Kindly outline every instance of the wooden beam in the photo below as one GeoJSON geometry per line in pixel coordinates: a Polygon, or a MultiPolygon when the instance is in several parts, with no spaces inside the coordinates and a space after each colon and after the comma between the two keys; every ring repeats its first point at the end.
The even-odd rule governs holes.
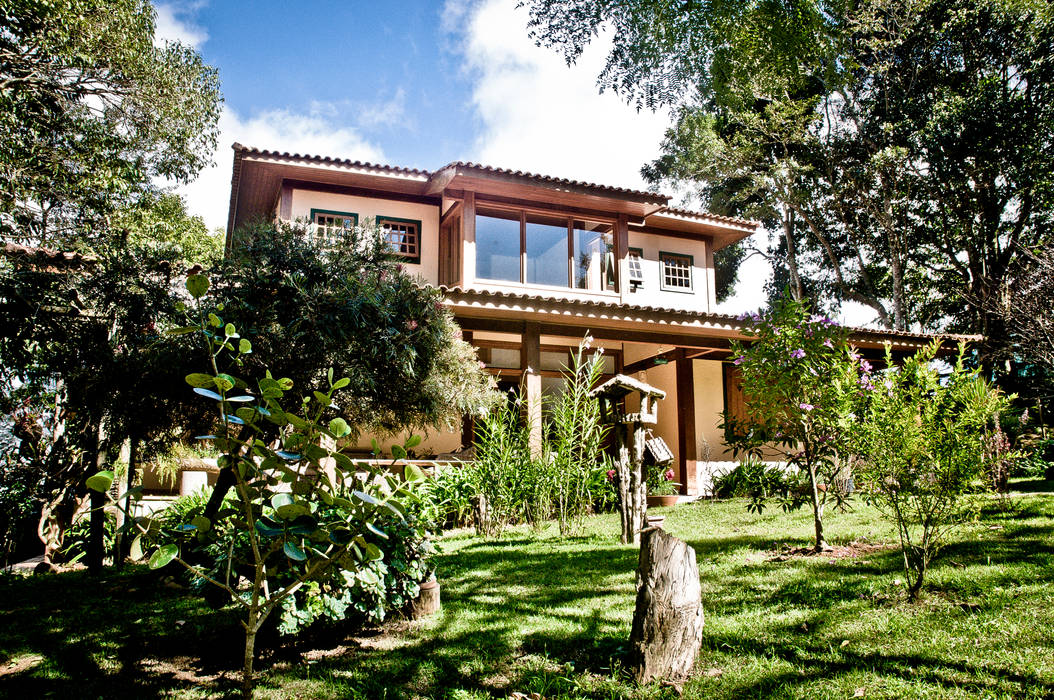
{"type": "Polygon", "coordinates": [[[463,201],[456,200],[445,213],[442,214],[439,224],[442,226],[448,222],[460,212],[463,206],[463,201]]]}
{"type": "Polygon", "coordinates": [[[283,181],[280,192],[280,200],[278,210],[278,218],[287,222],[292,220],[292,194],[293,186],[287,181],[283,181]]]}
{"type": "Polygon", "coordinates": [[[294,189],[362,197],[385,200],[425,204],[439,207],[441,198],[401,192],[321,182],[293,179],[286,179],[282,182],[294,189]]]}
{"type": "Polygon", "coordinates": [[[616,280],[616,291],[623,294],[629,291],[628,257],[629,239],[628,218],[624,215],[619,215],[616,221],[614,235],[614,241],[617,273],[616,280]]]}
{"type": "Polygon", "coordinates": [[[435,173],[430,177],[425,190],[426,194],[433,195],[442,193],[447,187],[457,174],[457,168],[453,167],[447,167],[435,173]]]}
{"type": "Polygon", "coordinates": [[[476,256],[476,216],[475,195],[471,192],[466,192],[464,197],[461,240],[461,255],[462,267],[460,277],[461,284],[467,286],[475,282],[476,256]]]}
{"type": "Polygon", "coordinates": [[[678,360],[685,355],[682,348],[676,348],[671,350],[658,353],[652,356],[626,364],[623,371],[624,374],[632,374],[654,368],[655,366],[678,360]]]}
{"type": "Polygon", "coordinates": [[[697,476],[697,452],[694,371],[694,360],[685,358],[682,352],[682,357],[676,361],[676,380],[678,435],[678,467],[682,493],[693,494],[698,491],[697,476]]]}

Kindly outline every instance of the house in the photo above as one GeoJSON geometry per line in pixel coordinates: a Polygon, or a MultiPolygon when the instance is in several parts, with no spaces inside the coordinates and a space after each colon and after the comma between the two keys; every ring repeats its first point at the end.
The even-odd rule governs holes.
{"type": "MultiPolygon", "coordinates": [[[[588,332],[604,350],[605,374],[627,373],[666,391],[654,432],[672,448],[678,480],[687,495],[701,492],[709,478],[705,463],[730,459],[719,427],[721,410],[742,404],[733,367],[728,361],[730,339],[742,337],[737,318],[716,312],[713,253],[756,232],[758,222],[671,207],[666,195],[460,162],[429,171],[264,150],[235,144],[226,245],[235,246],[238,227],[259,217],[309,221],[318,236],[337,241],[343,228],[372,218],[383,228],[409,271],[442,291],[450,310],[500,386],[524,385],[530,412],[537,414],[543,394],[559,390],[570,352],[588,332]]],[[[887,342],[898,352],[911,352],[931,340],[931,335],[853,329],[853,341],[862,351],[880,356],[887,342]]],[[[436,454],[455,452],[472,439],[469,430],[428,434],[418,452],[436,454]]]]}

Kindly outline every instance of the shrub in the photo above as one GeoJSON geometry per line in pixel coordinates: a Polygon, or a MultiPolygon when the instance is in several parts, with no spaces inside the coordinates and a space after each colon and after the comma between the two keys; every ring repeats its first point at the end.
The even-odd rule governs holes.
{"type": "Polygon", "coordinates": [[[847,345],[847,333],[827,318],[810,314],[805,304],[785,297],[762,315],[744,315],[744,332],[752,341],[748,344],[732,341],[732,352],[741,375],[745,406],[745,416],[724,413],[725,436],[735,455],[745,454],[757,459],[774,456],[800,471],[809,484],[805,492],[782,503],[788,509],[810,504],[813,515],[816,552],[826,548],[823,526],[824,511],[829,499],[840,505],[845,498],[843,490],[830,487],[845,475],[846,441],[857,396],[871,384],[870,365],[847,345]]]}
{"type": "Polygon", "coordinates": [[[436,529],[467,527],[472,521],[472,500],[477,490],[474,480],[475,473],[471,465],[457,463],[438,469],[422,484],[421,493],[427,519],[435,524],[436,529]]]}
{"type": "Polygon", "coordinates": [[[587,355],[592,339],[587,336],[573,353],[570,367],[565,368],[565,384],[563,392],[550,403],[551,426],[542,449],[551,463],[552,496],[561,534],[568,535],[580,529],[583,516],[592,508],[592,496],[589,487],[594,475],[602,464],[601,455],[602,445],[607,433],[607,426],[602,424],[598,400],[590,395],[591,390],[597,385],[602,374],[602,348],[587,355]]]}
{"type": "Polygon", "coordinates": [[[533,475],[537,471],[531,455],[529,427],[521,419],[522,396],[514,392],[507,401],[488,413],[476,423],[475,460],[471,468],[471,480],[475,492],[473,496],[474,524],[478,534],[489,537],[499,536],[506,526],[516,521],[518,517],[537,509],[539,496],[530,483],[524,489],[524,475],[533,475]]]}
{"type": "Polygon", "coordinates": [[[754,459],[746,459],[733,469],[715,478],[713,486],[713,496],[719,498],[750,497],[759,497],[763,499],[778,495],[787,496],[794,480],[792,475],[778,467],[769,466],[765,462],[754,459]]]}
{"type": "Polygon", "coordinates": [[[988,464],[985,455],[986,429],[993,417],[1006,408],[1009,401],[977,374],[963,367],[963,348],[951,375],[942,379],[933,363],[939,345],[935,342],[908,359],[901,368],[887,372],[870,396],[856,435],[856,445],[862,460],[857,472],[866,495],[897,527],[909,595],[915,600],[921,591],[927,571],[951,530],[974,513],[976,504],[969,494],[987,488],[988,464]]]}

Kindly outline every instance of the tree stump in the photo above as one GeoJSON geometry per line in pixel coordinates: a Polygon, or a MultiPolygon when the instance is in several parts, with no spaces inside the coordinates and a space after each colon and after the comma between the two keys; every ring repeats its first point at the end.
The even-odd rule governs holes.
{"type": "Polygon", "coordinates": [[[419,597],[412,603],[411,610],[411,618],[418,619],[437,613],[440,609],[441,605],[440,594],[440,587],[438,581],[433,578],[425,582],[421,583],[419,597]]]}
{"type": "Polygon", "coordinates": [[[701,646],[704,619],[701,604],[701,587],[695,552],[686,543],[658,528],[648,528],[642,534],[637,581],[637,596],[630,640],[629,663],[638,682],[645,682],[658,678],[677,681],[690,675],[701,646]]]}

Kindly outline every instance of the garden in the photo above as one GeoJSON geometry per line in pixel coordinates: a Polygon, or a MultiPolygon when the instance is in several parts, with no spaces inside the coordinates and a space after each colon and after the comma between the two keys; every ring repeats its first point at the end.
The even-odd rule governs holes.
{"type": "MultiPolygon", "coordinates": [[[[257,220],[218,238],[160,181],[191,182],[215,151],[221,105],[218,75],[192,47],[155,38],[157,14],[149,2],[31,3],[0,11],[0,234],[0,545],[0,696],[328,698],[1054,697],[1054,449],[1048,407],[1054,392],[1054,174],[1050,7],[1029,0],[803,3],[786,17],[781,3],[704,4],[672,18],[663,7],[527,2],[532,38],[574,62],[607,21],[619,27],[601,83],[643,106],[676,107],[660,158],[643,169],[649,181],[693,186],[717,211],[758,218],[774,233],[765,256],[774,273],[762,308],[727,320],[720,358],[742,384],[743,409],[718,414],[733,468],[716,474],[709,491],[661,508],[646,505],[679,492],[671,454],[646,446],[666,392],[632,376],[605,376],[604,344],[583,336],[541,404],[530,403],[525,385],[504,392],[460,328],[441,290],[412,275],[376,222],[347,220],[337,249],[309,222],[257,220]],[[158,508],[148,507],[144,475],[189,457],[215,461],[215,480],[158,508]],[[871,309],[889,342],[880,354],[857,346],[861,333],[830,318],[849,302],[871,309]],[[462,430],[470,450],[445,460],[420,460],[423,433],[462,430]],[[932,330],[928,344],[900,342],[914,329],[932,330]],[[376,435],[368,456],[351,448],[376,435]]],[[[730,247],[712,267],[727,295],[748,251],[730,247]]]]}

